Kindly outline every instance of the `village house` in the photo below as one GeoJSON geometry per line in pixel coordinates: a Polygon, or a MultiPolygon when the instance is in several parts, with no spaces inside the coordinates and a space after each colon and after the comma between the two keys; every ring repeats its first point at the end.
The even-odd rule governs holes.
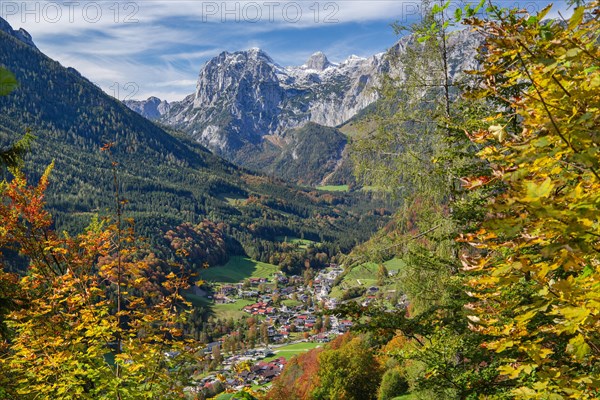
{"type": "Polygon", "coordinates": [[[349,330],[353,325],[353,323],[349,320],[342,320],[338,322],[340,323],[339,324],[338,328],[340,332],[345,332],[349,330]]]}
{"type": "Polygon", "coordinates": [[[267,308],[271,309],[271,314],[274,310],[274,308],[269,306],[271,305],[270,304],[266,302],[258,302],[253,304],[245,306],[242,310],[245,312],[250,313],[255,315],[259,313],[263,315],[267,313],[267,308]]]}
{"type": "Polygon", "coordinates": [[[236,286],[230,285],[222,285],[219,289],[219,293],[225,296],[227,296],[234,295],[236,292],[237,294],[238,289],[236,286]]]}
{"type": "Polygon", "coordinates": [[[224,294],[223,293],[219,293],[214,296],[214,300],[216,304],[224,304],[230,302],[229,298],[224,294]]]}
{"type": "Polygon", "coordinates": [[[249,281],[252,286],[256,286],[262,283],[266,283],[268,282],[267,278],[260,278],[253,277],[249,278],[249,281]]]}

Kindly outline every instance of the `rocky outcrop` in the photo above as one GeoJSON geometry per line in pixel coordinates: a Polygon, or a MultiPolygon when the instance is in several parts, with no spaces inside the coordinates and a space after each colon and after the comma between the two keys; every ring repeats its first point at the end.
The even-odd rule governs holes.
{"type": "Polygon", "coordinates": [[[0,18],[0,30],[14,37],[20,41],[36,49],[37,48],[32,39],[32,37],[27,31],[22,28],[18,30],[13,30],[9,23],[5,19],[0,18]]]}
{"type": "Polygon", "coordinates": [[[322,71],[328,67],[332,65],[327,58],[324,53],[319,51],[313,54],[307,61],[305,65],[306,69],[311,69],[319,71],[322,71]]]}
{"type": "Polygon", "coordinates": [[[144,116],[149,119],[154,120],[158,119],[169,111],[170,107],[169,103],[165,100],[161,100],[156,97],[152,96],[145,100],[140,101],[136,100],[128,100],[124,103],[131,109],[139,114],[144,116]]]}

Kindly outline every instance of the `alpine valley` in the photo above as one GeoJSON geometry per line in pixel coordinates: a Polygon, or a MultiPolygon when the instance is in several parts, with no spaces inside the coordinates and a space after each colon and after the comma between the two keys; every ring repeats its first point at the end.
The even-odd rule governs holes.
{"type": "MultiPolygon", "coordinates": [[[[507,8],[493,0],[458,5],[446,0],[422,0],[413,20],[391,9],[407,2],[334,2],[346,20],[334,25],[296,23],[200,20],[190,10],[210,2],[143,1],[145,16],[135,23],[35,25],[35,37],[0,20],[0,399],[51,400],[413,400],[600,399],[600,163],[600,0],[568,0],[558,7],[545,1],[507,8]],[[119,101],[73,68],[64,66],[42,53],[47,44],[63,60],[71,60],[104,82],[135,76],[169,98],[119,101]],[[318,45],[344,55],[381,49],[381,25],[390,22],[401,38],[383,53],[334,61],[317,51],[299,66],[283,66],[260,48],[216,54],[224,48],[261,44],[299,64],[318,45]],[[200,67],[195,92],[179,90],[187,85],[200,67]],[[101,62],[127,52],[114,66],[100,67],[101,62]]],[[[221,3],[224,12],[258,6],[255,2],[221,3]]],[[[107,11],[118,11],[138,4],[111,2],[107,11]]]]}
{"type": "MultiPolygon", "coordinates": [[[[8,96],[0,97],[0,143],[4,149],[29,130],[36,137],[25,158],[27,171],[37,178],[52,161],[55,166],[46,200],[59,230],[79,231],[96,215],[109,215],[115,212],[112,164],[116,165],[120,192],[126,202],[124,209],[126,216],[135,219],[138,233],[148,238],[157,251],[175,257],[172,232],[169,240],[165,236],[167,231],[174,230],[178,239],[214,245],[212,253],[201,252],[185,261],[197,266],[207,262],[211,265],[223,264],[231,254],[249,255],[254,258],[277,263],[281,254],[290,253],[299,257],[306,252],[284,242],[284,238],[301,238],[321,243],[321,251],[332,256],[340,250],[347,252],[356,244],[367,239],[390,216],[389,202],[378,201],[366,192],[346,193],[325,192],[299,186],[236,166],[224,160],[187,135],[155,124],[108,95],[72,68],[66,68],[44,55],[34,44],[29,34],[23,30],[16,31],[0,18],[0,64],[16,76],[20,87],[8,96]],[[99,150],[107,143],[115,143],[110,155],[99,150]]],[[[271,68],[261,52],[249,52],[258,77],[263,68],[271,68]]],[[[212,85],[206,80],[206,91],[199,94],[218,102],[222,97],[217,80],[212,85]]],[[[332,153],[343,148],[344,137],[335,130],[327,128],[332,141],[338,141],[332,153]]],[[[174,113],[179,104],[165,105],[155,107],[157,114],[168,108],[174,113]]],[[[251,116],[244,124],[263,126],[251,116]]],[[[249,81],[245,90],[253,90],[253,83],[249,81]]],[[[298,134],[306,133],[309,127],[302,127],[298,134]]],[[[242,95],[229,87],[232,96],[242,95]]],[[[153,103],[150,99],[144,106],[147,110],[153,103]]],[[[260,90],[272,90],[260,85],[260,90]]]]}

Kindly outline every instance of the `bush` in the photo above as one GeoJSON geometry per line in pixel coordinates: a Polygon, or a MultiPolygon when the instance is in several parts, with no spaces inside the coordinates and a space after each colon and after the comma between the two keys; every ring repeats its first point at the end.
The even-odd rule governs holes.
{"type": "Polygon", "coordinates": [[[379,388],[378,396],[378,400],[389,400],[401,395],[406,394],[408,387],[408,383],[398,368],[387,370],[383,376],[381,384],[379,388]]]}
{"type": "Polygon", "coordinates": [[[352,287],[345,291],[342,295],[341,300],[343,301],[348,300],[362,296],[366,291],[367,290],[363,287],[352,287]]]}

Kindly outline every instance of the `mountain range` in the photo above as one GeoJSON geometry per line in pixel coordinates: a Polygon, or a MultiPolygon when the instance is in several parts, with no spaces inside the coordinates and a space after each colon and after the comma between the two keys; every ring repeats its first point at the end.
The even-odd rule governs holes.
{"type": "Polygon", "coordinates": [[[127,108],[124,104],[105,93],[73,68],[66,68],[43,54],[24,30],[14,31],[5,20],[0,19],[0,65],[13,73],[21,85],[8,96],[0,97],[0,147],[8,146],[30,129],[36,138],[25,160],[25,169],[33,180],[54,160],[55,167],[46,200],[55,218],[56,228],[77,231],[86,226],[94,215],[109,215],[114,213],[114,193],[112,165],[116,165],[120,191],[126,200],[125,213],[136,220],[136,229],[154,244],[160,244],[165,231],[186,222],[197,224],[206,219],[221,224],[219,228],[235,251],[258,257],[264,249],[275,249],[280,237],[302,237],[319,242],[328,242],[347,250],[357,242],[366,239],[386,218],[383,213],[372,211],[375,204],[366,193],[326,193],[296,186],[238,167],[219,157],[186,135],[156,124],[127,108]],[[99,150],[105,143],[114,143],[111,156],[99,150]]]}
{"type": "MultiPolygon", "coordinates": [[[[169,103],[154,97],[142,101],[130,100],[126,102],[127,106],[146,117],[182,131],[214,152],[235,163],[304,184],[314,185],[348,183],[352,175],[335,173],[347,167],[346,150],[348,139],[339,129],[379,99],[378,86],[384,73],[402,79],[402,60],[409,46],[419,45],[411,35],[401,39],[385,53],[380,53],[367,58],[352,56],[339,63],[333,63],[321,52],[314,53],[302,66],[283,67],[262,50],[257,48],[230,53],[223,52],[206,63],[200,69],[195,92],[178,101],[169,103]],[[306,167],[298,171],[298,164],[306,167]]],[[[448,44],[450,64],[449,69],[451,77],[463,70],[474,67],[478,37],[467,31],[460,31],[450,36],[448,44]]]]}

